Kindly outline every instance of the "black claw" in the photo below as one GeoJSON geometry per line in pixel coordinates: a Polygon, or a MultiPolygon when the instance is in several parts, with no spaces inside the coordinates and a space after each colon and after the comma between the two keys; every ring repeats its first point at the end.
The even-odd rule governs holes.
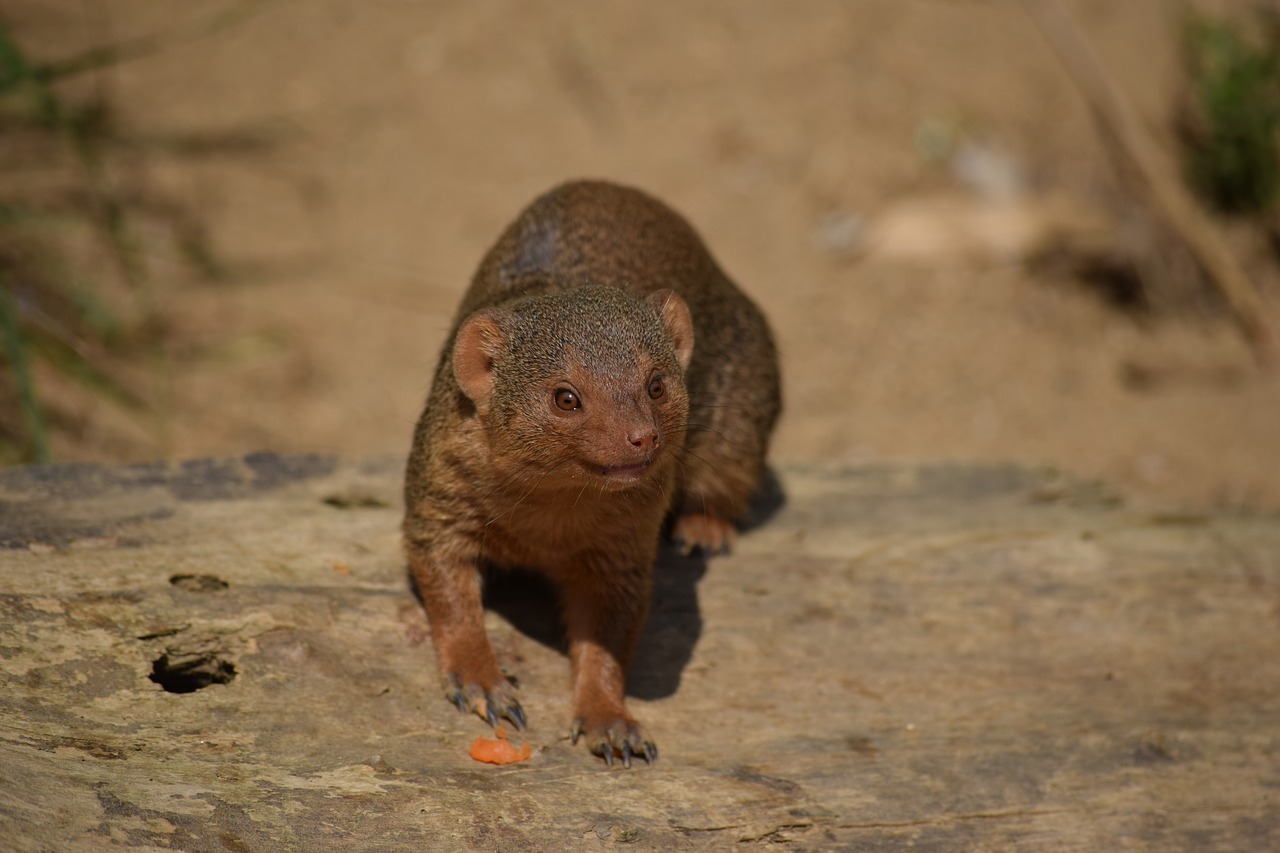
{"type": "Polygon", "coordinates": [[[527,725],[527,719],[522,707],[517,701],[512,699],[507,709],[505,715],[518,730],[524,730],[527,725]]]}
{"type": "Polygon", "coordinates": [[[651,766],[656,762],[658,755],[658,751],[656,746],[654,743],[646,741],[644,744],[644,753],[647,764],[651,766]]]}
{"type": "Polygon", "coordinates": [[[486,701],[485,715],[485,719],[492,728],[497,728],[498,724],[498,721],[493,709],[493,706],[491,702],[486,701]]]}
{"type": "Polygon", "coordinates": [[[576,746],[577,743],[583,732],[581,720],[575,720],[571,727],[571,743],[576,746]]]}
{"type": "Polygon", "coordinates": [[[613,766],[613,750],[610,745],[606,744],[603,749],[601,754],[609,768],[613,766]]]}
{"type": "Polygon", "coordinates": [[[632,751],[629,743],[624,741],[621,748],[622,760],[624,765],[627,769],[631,769],[631,763],[632,751]]]}
{"type": "Polygon", "coordinates": [[[468,709],[465,698],[460,691],[455,691],[450,698],[451,701],[460,712],[466,713],[468,709]]]}

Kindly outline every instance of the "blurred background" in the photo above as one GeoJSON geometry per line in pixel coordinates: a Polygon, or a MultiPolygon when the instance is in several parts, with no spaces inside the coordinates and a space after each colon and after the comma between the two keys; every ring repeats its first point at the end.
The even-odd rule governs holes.
{"type": "MultiPolygon", "coordinates": [[[[786,411],[774,444],[775,461],[862,464],[901,459],[1018,461],[1110,481],[1122,491],[1165,502],[1280,508],[1280,382],[1259,368],[1247,335],[1186,242],[1153,202],[1044,31],[1019,0],[863,0],[522,3],[517,0],[272,0],[160,3],[149,0],[5,0],[0,26],[0,462],[155,460],[255,451],[403,454],[456,304],[482,254],[523,205],[563,179],[600,176],[643,188],[667,201],[695,224],[722,265],[767,311],[784,355],[786,411]]],[[[1272,318],[1280,312],[1275,205],[1280,78],[1274,3],[1062,0],[1178,182],[1225,242],[1272,318]]]]}

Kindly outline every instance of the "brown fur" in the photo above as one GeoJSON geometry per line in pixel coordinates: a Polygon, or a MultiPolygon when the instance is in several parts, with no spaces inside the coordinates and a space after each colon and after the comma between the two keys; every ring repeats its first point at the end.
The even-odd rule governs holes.
{"type": "Polygon", "coordinates": [[[652,568],[664,519],[674,514],[673,534],[690,549],[724,551],[761,477],[767,443],[780,406],[777,360],[769,330],[758,310],[723,274],[692,229],[673,211],[639,191],[601,182],[575,182],[556,188],[529,205],[486,255],[464,298],[415,436],[406,474],[405,539],[410,565],[426,607],[438,656],[451,700],[493,722],[502,717],[523,728],[524,712],[483,631],[479,567],[484,563],[541,570],[560,590],[574,676],[574,735],[607,760],[657,757],[653,742],[624,708],[623,693],[630,659],[648,610],[652,568]]]}

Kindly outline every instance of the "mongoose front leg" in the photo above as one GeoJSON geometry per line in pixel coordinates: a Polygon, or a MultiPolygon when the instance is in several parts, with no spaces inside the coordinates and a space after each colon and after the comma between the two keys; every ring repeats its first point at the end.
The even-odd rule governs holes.
{"type": "Polygon", "coordinates": [[[707,557],[727,553],[731,550],[736,534],[736,529],[731,521],[716,514],[703,512],[691,512],[676,516],[671,535],[685,557],[699,552],[707,557]]]}
{"type": "Polygon", "coordinates": [[[526,727],[526,716],[515,694],[515,687],[499,668],[491,645],[484,631],[479,569],[474,562],[464,559],[446,560],[435,554],[428,548],[411,544],[409,548],[410,565],[428,615],[434,645],[444,681],[447,698],[463,712],[472,711],[496,727],[500,718],[505,718],[519,729],[526,727]]]}
{"type": "Polygon", "coordinates": [[[611,766],[617,756],[629,768],[633,757],[641,757],[651,765],[657,758],[657,747],[651,738],[625,707],[624,695],[626,678],[632,654],[647,614],[648,571],[639,580],[643,585],[641,594],[633,585],[620,583],[597,589],[594,584],[569,584],[564,587],[566,626],[569,638],[574,684],[574,716],[572,738],[574,743],[584,737],[589,750],[611,766]]]}
{"type": "Polygon", "coordinates": [[[759,484],[763,468],[764,452],[763,439],[741,434],[745,430],[735,428],[731,423],[715,428],[690,432],[684,467],[681,495],[677,502],[670,536],[686,556],[696,552],[708,557],[728,553],[736,536],[735,522],[745,516],[751,499],[759,484]]]}

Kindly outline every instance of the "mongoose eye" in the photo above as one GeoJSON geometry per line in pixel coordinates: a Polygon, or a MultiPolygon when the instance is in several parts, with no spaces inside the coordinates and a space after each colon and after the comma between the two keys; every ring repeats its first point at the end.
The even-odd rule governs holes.
{"type": "Polygon", "coordinates": [[[665,385],[661,376],[655,376],[650,381],[648,387],[648,393],[651,399],[661,399],[665,394],[665,385]]]}
{"type": "Polygon", "coordinates": [[[555,403],[558,408],[564,411],[572,411],[580,409],[581,405],[578,395],[573,391],[569,389],[562,388],[555,391],[554,396],[555,403]]]}

